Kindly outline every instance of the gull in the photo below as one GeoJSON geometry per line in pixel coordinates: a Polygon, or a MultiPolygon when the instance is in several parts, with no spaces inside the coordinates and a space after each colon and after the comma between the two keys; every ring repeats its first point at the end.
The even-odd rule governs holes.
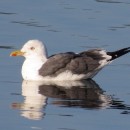
{"type": "Polygon", "coordinates": [[[45,44],[38,40],[28,40],[24,45],[21,50],[18,50],[11,52],[10,56],[24,56],[25,60],[22,66],[22,71],[21,71],[23,79],[25,80],[44,81],[42,80],[50,81],[54,81],[73,80],[77,80],[90,79],[94,77],[99,71],[114,60],[121,56],[126,54],[126,53],[130,52],[130,47],[125,48],[112,52],[107,52],[106,50],[102,49],[94,49],[86,50],[80,53],[68,52],[56,54],[49,56],[47,54],[47,50],[45,44]]]}

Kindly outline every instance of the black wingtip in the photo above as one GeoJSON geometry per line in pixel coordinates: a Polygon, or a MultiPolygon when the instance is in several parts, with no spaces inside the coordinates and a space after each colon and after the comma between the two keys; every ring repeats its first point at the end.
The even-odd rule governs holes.
{"type": "Polygon", "coordinates": [[[130,52],[130,47],[126,47],[128,48],[124,48],[113,52],[107,52],[107,55],[109,55],[113,57],[110,59],[111,61],[117,58],[126,54],[130,52]]]}

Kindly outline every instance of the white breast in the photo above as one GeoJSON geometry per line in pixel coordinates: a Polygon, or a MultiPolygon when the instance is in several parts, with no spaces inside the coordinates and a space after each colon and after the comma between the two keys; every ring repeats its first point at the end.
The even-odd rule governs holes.
{"type": "Polygon", "coordinates": [[[43,65],[43,61],[41,60],[30,59],[26,59],[23,64],[22,69],[22,75],[24,80],[40,80],[41,78],[38,73],[38,71],[41,67],[43,65]]]}

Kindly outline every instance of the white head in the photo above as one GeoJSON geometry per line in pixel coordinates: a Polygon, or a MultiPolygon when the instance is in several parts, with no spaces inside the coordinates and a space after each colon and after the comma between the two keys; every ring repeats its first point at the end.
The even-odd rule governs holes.
{"type": "Polygon", "coordinates": [[[38,40],[28,40],[30,41],[26,42],[20,51],[19,50],[17,51],[12,52],[11,55],[12,56],[24,56],[24,57],[29,59],[32,58],[37,58],[35,57],[43,58],[45,61],[47,58],[47,53],[45,45],[40,41],[38,40]]]}
{"type": "Polygon", "coordinates": [[[43,43],[41,41],[37,40],[28,40],[30,41],[26,42],[24,46],[22,47],[21,52],[24,52],[24,55],[22,55],[26,58],[31,58],[39,56],[37,57],[41,56],[44,56],[44,58],[47,58],[47,53],[45,45],[43,45],[43,43]]]}

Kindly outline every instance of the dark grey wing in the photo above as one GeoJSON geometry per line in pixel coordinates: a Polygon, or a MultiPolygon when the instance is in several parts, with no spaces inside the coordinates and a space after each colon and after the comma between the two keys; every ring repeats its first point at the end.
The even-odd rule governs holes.
{"type": "Polygon", "coordinates": [[[48,58],[47,62],[45,62],[39,71],[39,74],[43,76],[49,76],[47,75],[54,76],[55,76],[64,71],[67,65],[71,60],[72,59],[76,56],[75,55],[74,53],[59,53],[61,54],[57,54],[52,56],[48,58]]]}
{"type": "Polygon", "coordinates": [[[69,53],[62,53],[51,56],[44,64],[39,71],[39,74],[42,76],[56,76],[61,73],[67,70],[71,71],[74,74],[85,74],[92,71],[98,67],[99,65],[98,60],[94,59],[93,58],[88,56],[83,53],[79,54],[76,54],[72,52],[67,52],[69,53]]]}
{"type": "Polygon", "coordinates": [[[59,53],[61,54],[57,54],[52,56],[48,58],[47,62],[45,62],[39,71],[39,74],[43,76],[49,76],[47,75],[54,76],[55,76],[60,73],[64,71],[66,67],[66,66],[71,60],[72,59],[74,58],[75,54],[73,53],[59,53]]]}

